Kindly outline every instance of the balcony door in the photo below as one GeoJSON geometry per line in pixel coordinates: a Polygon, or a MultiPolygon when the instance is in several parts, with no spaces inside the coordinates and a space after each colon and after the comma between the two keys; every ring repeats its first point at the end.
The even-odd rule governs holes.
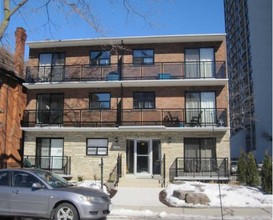
{"type": "Polygon", "coordinates": [[[186,138],[184,141],[185,144],[184,149],[184,163],[185,171],[188,172],[211,172],[216,170],[217,168],[216,151],[216,146],[215,139],[213,138],[186,138]]]}
{"type": "Polygon", "coordinates": [[[214,49],[212,48],[199,48],[195,49],[186,49],[185,52],[185,62],[186,74],[186,78],[210,78],[214,77],[214,49]]]}
{"type": "Polygon", "coordinates": [[[56,170],[61,170],[63,167],[63,139],[61,138],[52,138],[54,139],[46,138],[37,138],[36,145],[36,164],[39,168],[43,169],[56,170]]]}
{"type": "Polygon", "coordinates": [[[186,94],[186,123],[191,124],[193,118],[200,116],[200,124],[203,125],[211,125],[215,124],[216,118],[216,103],[215,92],[189,92],[187,93],[186,94]]]}
{"type": "Polygon", "coordinates": [[[36,117],[36,123],[41,125],[43,124],[58,125],[62,124],[63,120],[63,112],[64,98],[63,94],[38,94],[37,97],[37,105],[36,110],[37,108],[36,117]]]}
{"type": "Polygon", "coordinates": [[[65,57],[64,53],[42,53],[44,54],[40,54],[39,63],[39,77],[43,79],[43,81],[63,81],[64,77],[64,71],[65,57]]]}

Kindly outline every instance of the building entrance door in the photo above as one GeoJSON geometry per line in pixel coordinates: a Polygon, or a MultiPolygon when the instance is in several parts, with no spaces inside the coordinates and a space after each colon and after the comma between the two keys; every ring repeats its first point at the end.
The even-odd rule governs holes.
{"type": "Polygon", "coordinates": [[[146,140],[137,140],[136,143],[136,173],[145,173],[149,174],[151,173],[150,168],[150,151],[151,153],[150,145],[150,141],[146,140]]]}
{"type": "Polygon", "coordinates": [[[127,140],[126,155],[126,174],[143,175],[160,175],[161,173],[161,147],[160,140],[142,139],[137,139],[133,140],[127,140]]]}

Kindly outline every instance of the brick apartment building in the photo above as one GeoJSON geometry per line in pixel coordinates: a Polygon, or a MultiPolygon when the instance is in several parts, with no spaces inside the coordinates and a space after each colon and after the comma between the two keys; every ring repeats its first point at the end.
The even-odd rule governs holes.
{"type": "Polygon", "coordinates": [[[228,115],[228,81],[226,73],[226,57],[225,34],[213,35],[188,35],[110,38],[28,42],[30,48],[29,63],[27,70],[27,81],[24,85],[28,88],[27,106],[22,125],[24,132],[24,156],[35,166],[72,175],[76,181],[78,175],[88,179],[99,179],[101,174],[101,158],[103,158],[103,173],[105,181],[116,179],[116,172],[122,179],[131,178],[151,178],[169,181],[175,179],[204,179],[209,180],[217,178],[227,179],[229,174],[230,138],[228,115]]]}
{"type": "Polygon", "coordinates": [[[22,146],[23,144],[21,127],[20,122],[21,122],[26,105],[26,88],[23,87],[24,77],[24,51],[26,38],[26,34],[24,28],[17,28],[15,35],[16,35],[16,50],[14,56],[6,50],[0,47],[0,168],[7,167],[21,167],[22,151],[22,146]]]}

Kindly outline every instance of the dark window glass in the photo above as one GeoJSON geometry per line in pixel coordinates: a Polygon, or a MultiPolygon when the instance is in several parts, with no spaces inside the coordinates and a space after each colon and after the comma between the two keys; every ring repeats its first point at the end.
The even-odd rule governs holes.
{"type": "Polygon", "coordinates": [[[91,51],[90,54],[90,61],[91,65],[110,65],[110,51],[91,51]]]}
{"type": "Polygon", "coordinates": [[[36,123],[39,124],[62,124],[63,122],[63,112],[64,98],[63,94],[38,94],[37,97],[37,104],[36,108],[37,110],[36,119],[36,123]]]}
{"type": "Polygon", "coordinates": [[[154,62],[154,50],[150,49],[145,49],[141,50],[133,50],[133,63],[136,64],[153,64],[154,62]]]}
{"type": "Polygon", "coordinates": [[[133,107],[136,109],[151,109],[155,108],[155,96],[154,92],[136,92],[134,93],[133,102],[133,107]]]}
{"type": "Polygon", "coordinates": [[[4,172],[0,172],[0,186],[8,186],[9,184],[9,174],[8,176],[9,173],[5,171],[4,172]]]}
{"type": "Polygon", "coordinates": [[[32,175],[31,174],[19,171],[14,171],[14,187],[24,187],[31,188],[33,183],[41,183],[37,178],[32,175]]]}
{"type": "Polygon", "coordinates": [[[110,109],[110,101],[111,97],[110,93],[91,93],[90,96],[90,109],[110,109]]]}
{"type": "Polygon", "coordinates": [[[185,171],[192,172],[208,172],[215,171],[217,167],[216,152],[216,142],[214,138],[187,138],[184,140],[185,146],[185,152],[184,156],[185,164],[185,171]]]}

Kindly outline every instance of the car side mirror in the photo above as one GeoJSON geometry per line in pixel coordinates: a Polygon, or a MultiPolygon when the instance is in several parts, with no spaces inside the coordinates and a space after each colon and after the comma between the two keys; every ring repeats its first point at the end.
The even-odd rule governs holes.
{"type": "Polygon", "coordinates": [[[42,188],[42,185],[39,183],[33,183],[32,186],[33,189],[37,190],[42,188]]]}

